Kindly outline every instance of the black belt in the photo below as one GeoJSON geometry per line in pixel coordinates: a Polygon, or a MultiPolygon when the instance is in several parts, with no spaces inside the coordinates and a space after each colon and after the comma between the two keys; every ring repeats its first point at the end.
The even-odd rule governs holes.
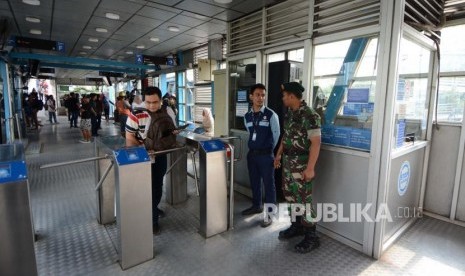
{"type": "Polygon", "coordinates": [[[308,155],[309,153],[309,151],[299,150],[289,149],[291,150],[287,149],[284,149],[283,152],[286,155],[299,156],[304,155],[308,155]]]}
{"type": "Polygon", "coordinates": [[[273,153],[272,149],[249,149],[249,153],[255,155],[264,155],[271,154],[273,153]]]}

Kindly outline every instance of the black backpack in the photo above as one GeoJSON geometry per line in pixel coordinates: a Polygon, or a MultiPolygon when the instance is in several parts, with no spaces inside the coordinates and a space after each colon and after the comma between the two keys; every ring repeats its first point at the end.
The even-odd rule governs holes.
{"type": "Polygon", "coordinates": [[[175,148],[177,146],[176,139],[176,135],[173,134],[173,132],[176,128],[171,118],[164,110],[160,110],[151,115],[151,121],[146,138],[144,144],[147,150],[160,151],[175,148]]]}

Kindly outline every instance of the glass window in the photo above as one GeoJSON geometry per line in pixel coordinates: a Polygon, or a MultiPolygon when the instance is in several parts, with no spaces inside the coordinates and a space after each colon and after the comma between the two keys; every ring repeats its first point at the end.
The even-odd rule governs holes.
{"type": "Polygon", "coordinates": [[[194,122],[194,98],[193,94],[194,84],[194,69],[190,69],[183,72],[178,72],[178,107],[179,113],[178,118],[180,124],[184,124],[188,122],[194,122]]]}
{"type": "Polygon", "coordinates": [[[363,37],[315,46],[313,100],[313,107],[320,115],[322,119],[322,139],[323,143],[369,151],[371,143],[371,132],[376,84],[378,39],[374,37],[363,37]]]}
{"type": "Polygon", "coordinates": [[[395,136],[394,148],[399,148],[414,141],[411,139],[420,140],[426,140],[426,131],[428,112],[428,72],[430,68],[430,59],[431,51],[405,38],[402,38],[400,48],[398,70],[399,73],[396,97],[395,136]]]}
{"type": "Polygon", "coordinates": [[[455,76],[447,77],[440,77],[439,84],[439,92],[437,102],[437,116],[436,120],[440,122],[461,122],[463,117],[465,96],[465,42],[462,38],[462,35],[465,31],[465,25],[460,25],[444,28],[441,33],[441,54],[440,67],[441,73],[449,73],[453,72],[455,76]]]}
{"type": "Polygon", "coordinates": [[[283,52],[280,53],[270,54],[266,57],[268,57],[268,63],[274,62],[281,61],[285,60],[285,53],[283,52]]]}
{"type": "Polygon", "coordinates": [[[244,59],[230,62],[229,64],[230,76],[229,74],[230,82],[230,91],[233,93],[230,93],[230,103],[232,103],[232,109],[233,113],[230,117],[230,126],[235,129],[245,129],[243,122],[243,118],[244,114],[248,111],[249,106],[248,97],[243,97],[244,91],[246,94],[250,87],[256,83],[256,58],[254,57],[252,58],[244,59]]]}
{"type": "Polygon", "coordinates": [[[292,61],[303,62],[304,60],[304,49],[302,48],[303,49],[299,49],[288,51],[288,60],[292,61]]]}
{"type": "Polygon", "coordinates": [[[463,118],[463,110],[465,102],[465,75],[460,77],[441,77],[439,84],[439,91],[437,111],[437,121],[442,122],[446,121],[451,122],[461,122],[463,118]]]}

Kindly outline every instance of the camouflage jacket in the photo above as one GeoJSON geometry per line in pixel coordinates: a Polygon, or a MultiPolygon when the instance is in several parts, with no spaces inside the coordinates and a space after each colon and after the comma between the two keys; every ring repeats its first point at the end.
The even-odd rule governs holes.
{"type": "Polygon", "coordinates": [[[299,157],[308,157],[309,149],[311,143],[309,139],[314,136],[321,136],[320,126],[321,127],[320,117],[315,110],[310,107],[303,100],[298,110],[294,111],[290,109],[288,111],[285,115],[284,122],[283,139],[282,137],[284,153],[288,158],[299,157]]]}

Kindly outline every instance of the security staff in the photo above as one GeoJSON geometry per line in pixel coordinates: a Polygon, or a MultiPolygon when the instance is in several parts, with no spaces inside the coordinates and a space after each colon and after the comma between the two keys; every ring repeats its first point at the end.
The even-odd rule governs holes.
{"type": "MultiPolygon", "coordinates": [[[[315,165],[319,155],[321,142],[320,117],[317,113],[302,100],[304,89],[299,83],[296,82],[284,83],[281,88],[283,93],[283,105],[289,108],[284,118],[283,135],[274,163],[276,168],[280,166],[282,154],[283,178],[283,190],[285,198],[287,202],[301,205],[312,204],[312,191],[314,186],[313,179],[315,175],[315,165]]],[[[296,218],[288,229],[279,232],[279,239],[285,240],[300,235],[305,235],[304,239],[294,247],[298,253],[306,253],[320,246],[319,239],[316,234],[316,224],[313,219],[315,215],[311,209],[309,213],[303,212],[303,215],[296,218]]]]}
{"type": "MultiPolygon", "coordinates": [[[[251,215],[263,212],[262,201],[262,187],[261,183],[263,179],[265,194],[265,203],[276,204],[276,191],[274,177],[274,167],[273,165],[274,155],[273,151],[278,142],[280,133],[279,119],[276,113],[272,110],[264,106],[266,91],[264,84],[254,84],[249,91],[249,97],[252,103],[252,108],[244,117],[244,123],[249,133],[248,147],[249,149],[247,156],[249,177],[252,189],[253,199],[253,206],[243,211],[241,215],[251,215]]],[[[266,219],[261,224],[262,227],[268,227],[273,221],[266,219]]]]}

